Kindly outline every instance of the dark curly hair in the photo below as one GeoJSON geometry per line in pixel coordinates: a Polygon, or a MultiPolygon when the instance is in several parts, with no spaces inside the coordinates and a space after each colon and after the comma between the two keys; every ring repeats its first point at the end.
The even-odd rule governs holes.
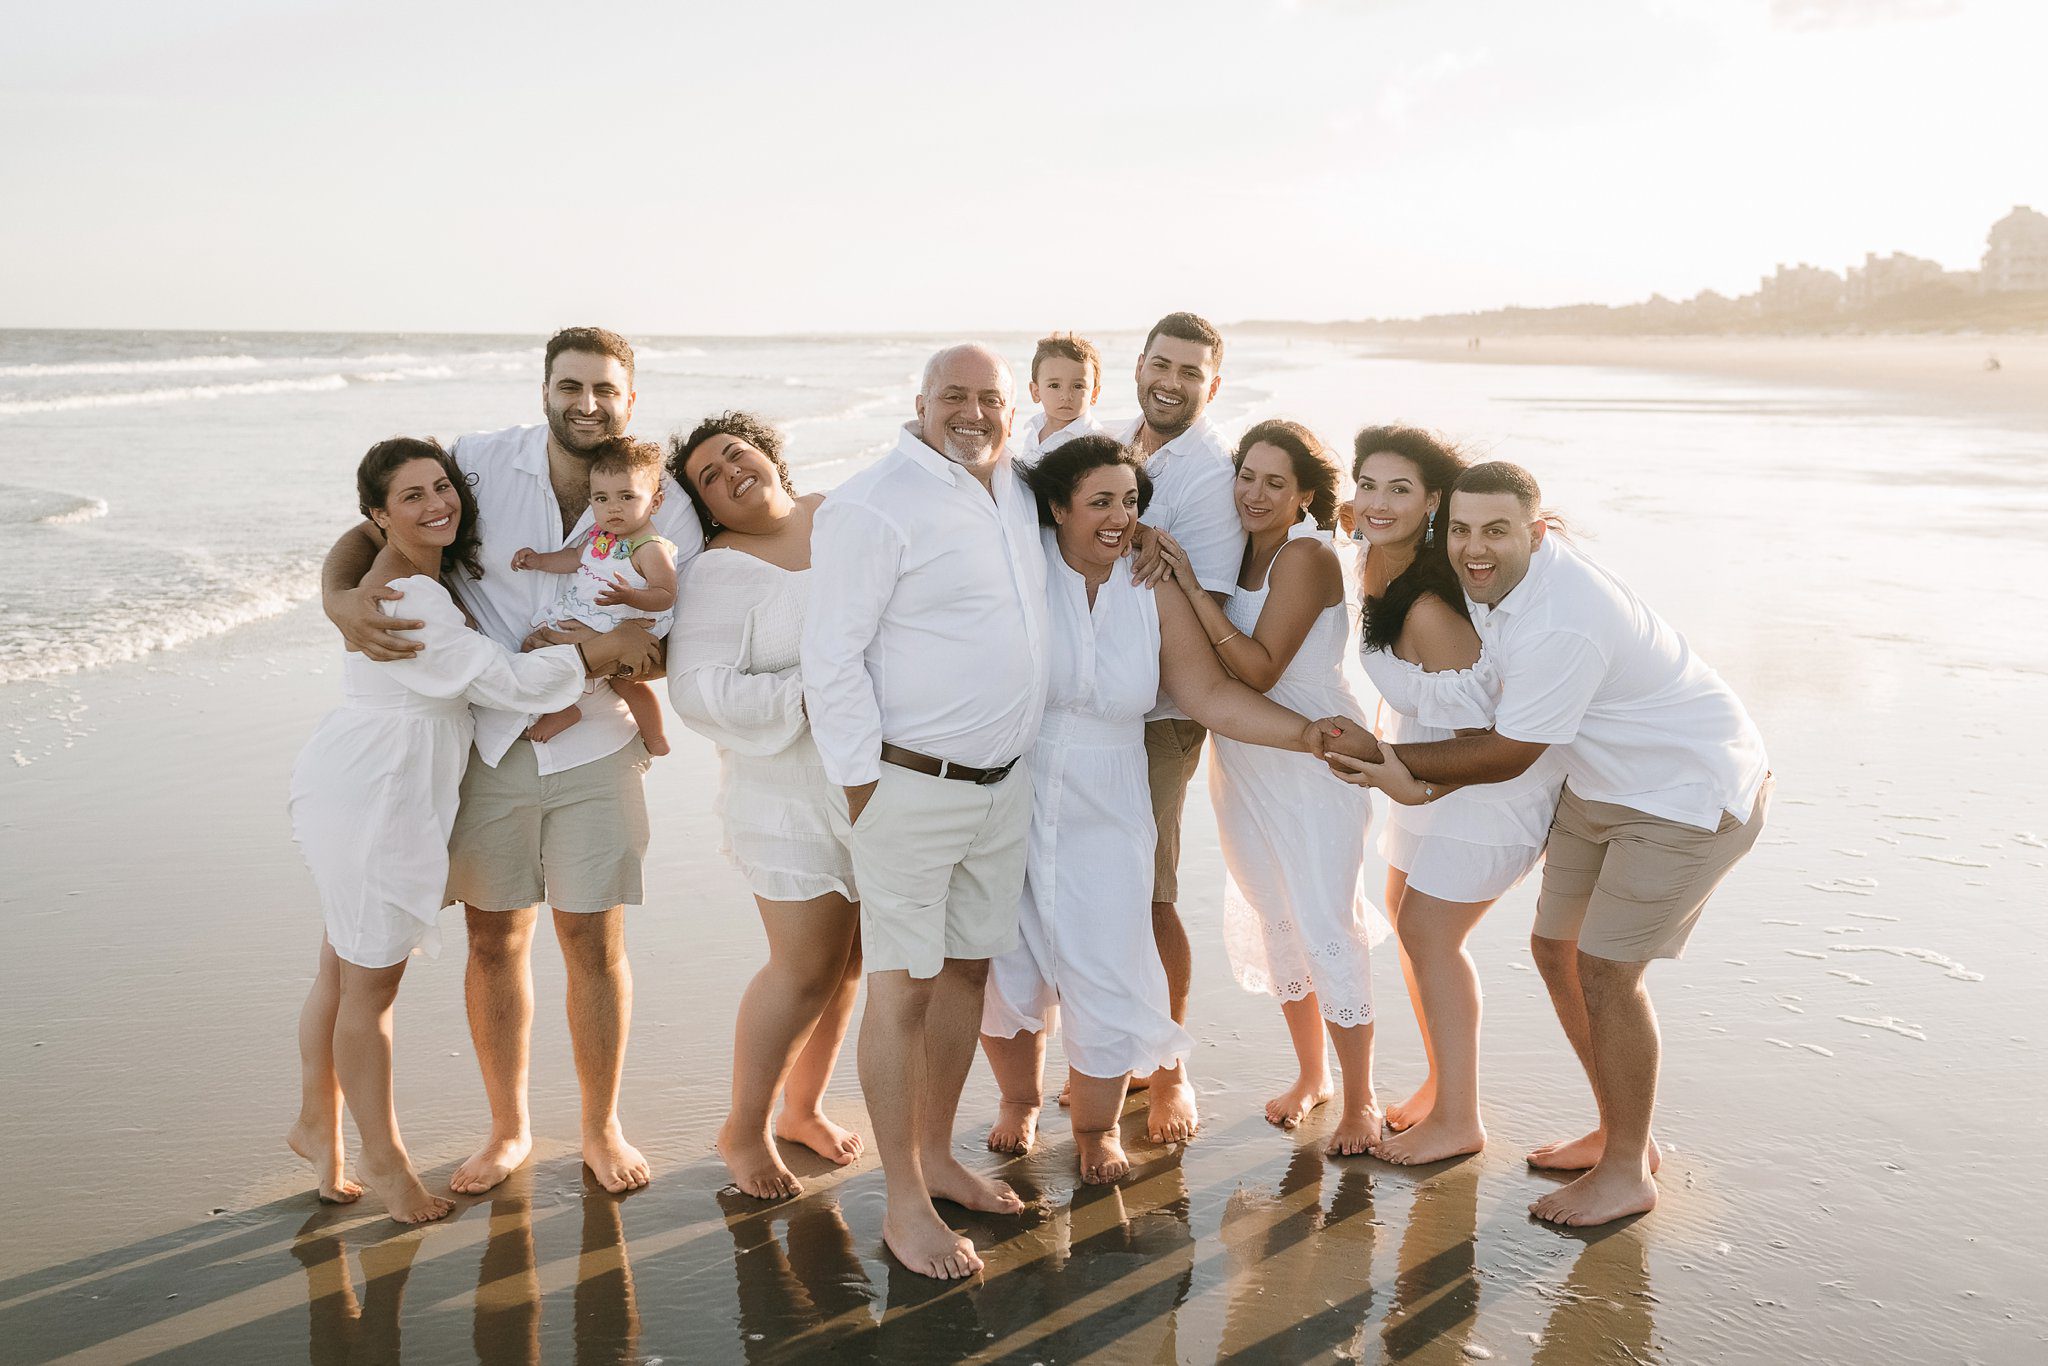
{"type": "Polygon", "coordinates": [[[482,578],[481,539],[478,530],[478,505],[468,478],[437,440],[396,436],[373,445],[360,460],[355,477],[360,511],[366,519],[371,519],[372,510],[385,508],[393,475],[405,464],[416,459],[431,459],[440,464],[458,494],[460,509],[455,539],[442,553],[442,574],[455,564],[465,569],[473,578],[482,578]]]}
{"type": "Polygon", "coordinates": [[[1154,488],[1140,455],[1109,436],[1093,435],[1074,438],[1043,457],[1023,475],[1037,500],[1041,526],[1055,526],[1054,506],[1069,506],[1081,481],[1094,469],[1118,465],[1128,466],[1135,473],[1140,514],[1148,508],[1154,488]]]}
{"type": "Polygon", "coordinates": [[[686,435],[672,435],[669,442],[668,471],[688,495],[708,538],[723,530],[703,500],[694,482],[685,475],[688,458],[704,441],[719,435],[735,436],[761,452],[776,470],[779,482],[785,493],[794,498],[796,493],[788,465],[782,454],[784,439],[781,432],[763,419],[744,411],[728,410],[702,420],[686,435]]]}
{"type": "Polygon", "coordinates": [[[1449,558],[1447,526],[1451,490],[1468,467],[1465,457],[1449,441],[1422,429],[1404,426],[1375,426],[1360,430],[1354,443],[1353,480],[1357,481],[1367,458],[1374,454],[1394,454],[1415,466],[1425,491],[1439,495],[1435,536],[1430,544],[1417,544],[1413,562],[1376,597],[1362,598],[1362,632],[1365,649],[1389,650],[1400,635],[1411,607],[1424,592],[1435,595],[1469,622],[1466,600],[1449,558]]]}
{"type": "Polygon", "coordinates": [[[1256,424],[1244,433],[1232,458],[1233,469],[1240,470],[1251,447],[1261,443],[1273,445],[1288,454],[1297,486],[1310,494],[1308,512],[1319,529],[1328,530],[1336,525],[1338,466],[1325,445],[1304,425],[1285,419],[1269,419],[1256,424]]]}

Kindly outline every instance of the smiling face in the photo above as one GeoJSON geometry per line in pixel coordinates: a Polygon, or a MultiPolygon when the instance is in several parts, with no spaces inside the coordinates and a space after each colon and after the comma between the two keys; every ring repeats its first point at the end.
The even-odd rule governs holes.
{"type": "Polygon", "coordinates": [[[1296,479],[1293,459],[1283,448],[1266,442],[1256,442],[1246,452],[1239,466],[1234,487],[1234,495],[1241,524],[1247,533],[1290,527],[1298,520],[1310,497],[1296,479]]]}
{"type": "Polygon", "coordinates": [[[960,346],[940,354],[931,365],[925,389],[915,400],[922,440],[949,460],[972,470],[982,470],[995,462],[1008,439],[1013,415],[1013,383],[1007,366],[1000,358],[977,346],[960,346]]]}
{"type": "Polygon", "coordinates": [[[630,419],[635,396],[624,365],[615,358],[591,352],[568,350],[558,354],[544,386],[543,403],[550,434],[555,444],[574,454],[586,454],[604,440],[623,433],[630,419]]]}
{"type": "Polygon", "coordinates": [[[595,527],[616,537],[638,535],[644,530],[663,497],[659,466],[633,471],[613,469],[594,470],[590,477],[590,500],[595,527]]]}
{"type": "Polygon", "coordinates": [[[454,543],[459,530],[462,501],[445,468],[438,460],[422,457],[406,461],[393,472],[386,491],[384,505],[371,511],[373,520],[395,544],[409,553],[419,549],[427,553],[411,556],[416,559],[428,559],[454,543]]]}
{"type": "Polygon", "coordinates": [[[1533,553],[1546,532],[1546,524],[1513,493],[1454,492],[1451,497],[1446,545],[1450,560],[1466,594],[1473,602],[1491,606],[1499,603],[1525,579],[1533,553]]]}
{"type": "Polygon", "coordinates": [[[1061,356],[1049,356],[1038,362],[1030,388],[1031,399],[1040,404],[1045,414],[1047,432],[1060,429],[1080,418],[1098,400],[1100,391],[1099,377],[1092,374],[1093,366],[1061,356]]]}
{"type": "Polygon", "coordinates": [[[1136,470],[1124,463],[1095,467],[1082,476],[1066,506],[1053,506],[1059,546],[1064,558],[1078,569],[1105,570],[1127,551],[1140,513],[1136,470]]]}
{"type": "Polygon", "coordinates": [[[1356,489],[1352,499],[1353,526],[1367,543],[1377,547],[1413,544],[1422,537],[1429,514],[1439,509],[1440,495],[1426,488],[1419,465],[1407,457],[1390,451],[1371,452],[1359,466],[1356,489]]]}
{"type": "Polygon", "coordinates": [[[1138,398],[1147,427],[1169,440],[1187,430],[1200,416],[1221,385],[1213,351],[1206,343],[1162,334],[1155,337],[1138,362],[1135,374],[1138,398]]]}
{"type": "Polygon", "coordinates": [[[682,473],[719,526],[742,527],[777,516],[788,499],[775,466],[768,456],[740,436],[720,432],[701,441],[686,457],[682,473]]]}

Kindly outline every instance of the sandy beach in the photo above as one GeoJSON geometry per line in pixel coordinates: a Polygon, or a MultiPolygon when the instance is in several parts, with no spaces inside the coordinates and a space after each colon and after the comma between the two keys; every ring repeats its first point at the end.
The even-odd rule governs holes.
{"type": "MultiPolygon", "coordinates": [[[[1662,1205],[1647,1217],[1584,1233],[1539,1226],[1523,1211],[1556,1181],[1522,1164],[1528,1147],[1589,1128],[1591,1103],[1527,955],[1533,883],[1504,899],[1472,941],[1488,996],[1482,1064],[1491,1145],[1481,1157],[1414,1170],[1322,1156],[1331,1110],[1290,1135],[1265,1125],[1260,1105],[1293,1075],[1279,1008],[1232,983],[1221,949],[1221,862],[1199,778],[1182,872],[1197,975],[1190,1022],[1205,1128],[1184,1150],[1148,1146],[1139,1104],[1123,1126],[1137,1169],[1119,1188],[1077,1188],[1065,1119],[1050,1113],[1034,1155],[1001,1161],[981,1148],[995,1093],[978,1061],[955,1136],[964,1161],[1012,1181],[1032,1203],[1023,1216],[960,1219],[989,1258],[982,1278],[946,1287],[903,1273],[881,1248],[882,1175],[871,1157],[842,1172],[791,1151],[807,1194],[775,1206],[736,1196],[710,1147],[725,1101],[733,1010],[764,943],[740,880],[716,854],[710,746],[682,729],[650,777],[649,903],[629,923],[637,995],[622,1115],[657,1173],[648,1190],[615,1199],[582,1173],[558,953],[540,931],[533,1071],[536,1158],[501,1189],[430,1228],[401,1230],[373,1207],[323,1208],[280,1139],[297,1103],[294,1019],[313,967],[320,921],[282,809],[291,757],[336,692],[337,646],[311,604],[172,651],[0,688],[14,764],[0,763],[0,915],[10,949],[0,967],[0,1147],[10,1238],[0,1248],[0,1359],[32,1361],[1204,1361],[1626,1362],[2033,1360],[2048,1348],[2038,1306],[2048,1139],[2043,1127],[2048,800],[2037,773],[2048,687],[2048,586],[1992,567],[2048,536],[2048,339],[1594,342],[1487,339],[1483,348],[1304,342],[1269,356],[1257,413],[1296,416],[1339,442],[1365,421],[1420,421],[1535,469],[1590,551],[1624,574],[1742,694],[1770,744],[1780,794],[1771,829],[1709,909],[1685,961],[1650,974],[1664,1029],[1662,1205]]],[[[460,919],[446,917],[441,958],[414,961],[398,1001],[397,1103],[415,1159],[441,1182],[475,1142],[486,1113],[462,1012],[460,919]]],[[[1395,1100],[1421,1079],[1420,1048],[1390,951],[1376,959],[1380,1096],[1395,1100]]],[[[849,1054],[834,1087],[835,1114],[865,1124],[849,1054]]]]}

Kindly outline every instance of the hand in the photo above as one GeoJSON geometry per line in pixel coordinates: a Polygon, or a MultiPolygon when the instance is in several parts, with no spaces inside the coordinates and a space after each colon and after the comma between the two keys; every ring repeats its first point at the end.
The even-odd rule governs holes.
{"type": "Polygon", "coordinates": [[[617,666],[610,675],[638,680],[660,674],[664,659],[661,641],[651,633],[648,622],[643,619],[628,619],[618,623],[611,632],[603,634],[602,639],[616,644],[618,652],[616,656],[617,666]]]}
{"type": "Polygon", "coordinates": [[[535,562],[538,558],[538,552],[529,547],[518,550],[512,558],[510,567],[517,572],[536,568],[535,562]]]}
{"type": "Polygon", "coordinates": [[[1133,531],[1131,545],[1133,581],[1142,586],[1153,587],[1174,575],[1176,563],[1185,567],[1185,553],[1166,532],[1141,523],[1133,531]]]}
{"type": "Polygon", "coordinates": [[[864,784],[844,787],[847,803],[849,825],[855,823],[878,787],[878,779],[864,784]]]}
{"type": "Polygon", "coordinates": [[[534,629],[521,643],[521,652],[528,652],[554,645],[567,644],[582,644],[588,647],[591,642],[599,638],[600,633],[580,622],[571,621],[564,623],[550,623],[534,629]]]}
{"type": "Polygon", "coordinates": [[[1376,788],[1399,804],[1413,806],[1425,804],[1436,794],[1432,788],[1415,779],[1393,749],[1385,749],[1381,760],[1376,762],[1338,754],[1328,760],[1333,773],[1346,782],[1376,788]]]}
{"type": "Polygon", "coordinates": [[[1362,724],[1345,717],[1325,717],[1306,723],[1302,734],[1303,748],[1314,757],[1327,760],[1330,746],[1356,729],[1363,729],[1362,724]]]}
{"type": "Polygon", "coordinates": [[[627,599],[626,595],[634,590],[625,582],[623,574],[614,574],[604,589],[600,592],[594,602],[599,606],[610,606],[617,605],[634,606],[627,599]]]}
{"type": "Polygon", "coordinates": [[[367,586],[327,595],[323,602],[323,609],[348,646],[376,662],[390,662],[409,658],[423,649],[423,642],[399,633],[422,629],[425,623],[420,620],[388,617],[377,606],[378,601],[399,601],[404,595],[400,590],[387,586],[367,586]]]}
{"type": "Polygon", "coordinates": [[[1314,752],[1334,767],[1334,755],[1377,762],[1381,757],[1381,747],[1369,728],[1362,722],[1340,716],[1320,719],[1315,725],[1323,729],[1324,739],[1322,749],[1314,752]]]}

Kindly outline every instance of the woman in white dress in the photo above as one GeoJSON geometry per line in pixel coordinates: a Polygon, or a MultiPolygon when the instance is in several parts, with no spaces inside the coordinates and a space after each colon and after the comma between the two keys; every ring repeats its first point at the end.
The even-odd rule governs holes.
{"type": "MultiPolygon", "coordinates": [[[[1482,995],[1465,941],[1494,901],[1524,878],[1540,858],[1563,779],[1558,759],[1548,753],[1526,773],[1509,783],[1461,788],[1423,806],[1391,804],[1379,847],[1389,866],[1385,903],[1399,935],[1405,977],[1427,1052],[1430,1072],[1415,1094],[1387,1112],[1392,1133],[1373,1148],[1374,1155],[1399,1164],[1427,1163],[1481,1150],[1484,1144],[1477,1071],[1482,995]]],[[[1490,727],[1502,679],[1471,624],[1461,589],[1447,555],[1443,521],[1451,487],[1466,463],[1440,439],[1412,427],[1371,427],[1356,437],[1350,517],[1354,537],[1369,546],[1362,569],[1361,663],[1382,697],[1381,734],[1389,742],[1421,742],[1490,727]]]]}
{"type": "MultiPolygon", "coordinates": [[[[1337,1054],[1343,1086],[1342,1114],[1325,1150],[1333,1156],[1360,1155],[1383,1134],[1371,1076],[1373,1025],[1370,950],[1383,925],[1363,894],[1360,880],[1373,808],[1369,791],[1337,783],[1319,760],[1217,739],[1208,778],[1226,867],[1225,940],[1235,975],[1243,988],[1279,997],[1299,1065],[1297,1081],[1265,1106],[1269,1123],[1291,1130],[1332,1096],[1324,1033],[1337,1054]]],[[[1248,430],[1234,454],[1236,510],[1249,539],[1236,590],[1222,607],[1188,575],[1175,576],[1231,674],[1285,706],[1321,717],[1358,717],[1362,710],[1343,676],[1350,626],[1341,562],[1324,534],[1335,522],[1337,468],[1318,438],[1301,425],[1276,418],[1248,430]]]]}
{"type": "Polygon", "coordinates": [[[1138,456],[1106,436],[1083,436],[1046,455],[1030,474],[1044,524],[1051,651],[1049,692],[1042,726],[1030,760],[1034,789],[1025,886],[1018,909],[1020,944],[993,961],[984,1000],[982,1042],[1004,1099],[988,1145],[999,1152],[1029,1151],[1041,1105],[1045,1032],[1057,1021],[1068,1061],[1072,1124],[1081,1176],[1089,1183],[1115,1182],[1130,1170],[1116,1131],[1130,1075],[1167,1071],[1171,1080],[1153,1082],[1152,1100],[1188,1089],[1184,1065],[1193,1042],[1171,1016],[1167,982],[1150,926],[1153,830],[1142,725],[1163,684],[1168,696],[1197,722],[1247,744],[1309,752],[1314,728],[1306,717],[1270,702],[1225,673],[1181,594],[1136,586],[1125,553],[1151,488],[1138,456]]]}
{"type": "Polygon", "coordinates": [[[410,954],[423,945],[434,952],[448,869],[446,846],[473,737],[472,704],[540,714],[574,703],[589,671],[613,668],[619,650],[600,637],[585,646],[562,645],[515,656],[474,631],[440,579],[457,562],[477,573],[476,503],[453,460],[433,442],[399,437],[370,448],[356,473],[361,511],[381,529],[386,541],[363,583],[400,588],[404,615],[421,620],[419,653],[381,664],[352,651],[343,657],[343,704],[320,722],[293,766],[289,805],[293,832],[312,873],[326,922],[319,969],[301,1014],[302,1112],[287,1138],[292,1149],[315,1165],[322,1199],[347,1203],[362,1192],[345,1174],[341,1121],[343,1098],[363,1140],[362,1175],[396,1220],[409,1224],[443,1217],[452,1205],[420,1184],[400,1136],[392,1101],[392,1006],[410,954]]]}
{"type": "Polygon", "coordinates": [[[775,428],[745,413],[727,412],[671,443],[670,471],[692,499],[709,541],[686,571],[668,658],[670,702],[685,723],[717,744],[722,768],[717,807],[723,830],[722,851],[747,880],[768,937],[769,960],[745,989],[736,1023],[731,1109],[716,1142],[739,1190],[761,1199],[794,1196],[803,1188],[777,1154],[775,1138],[797,1142],[841,1166],[862,1153],[862,1138],[826,1117],[822,1102],[850,1019],[861,977],[857,902],[850,857],[829,828],[828,782],[808,728],[797,662],[809,577],[812,518],[822,495],[795,495],[775,428]],[[783,1098],[779,1117],[769,1119],[778,1094],[783,1098]]]}

